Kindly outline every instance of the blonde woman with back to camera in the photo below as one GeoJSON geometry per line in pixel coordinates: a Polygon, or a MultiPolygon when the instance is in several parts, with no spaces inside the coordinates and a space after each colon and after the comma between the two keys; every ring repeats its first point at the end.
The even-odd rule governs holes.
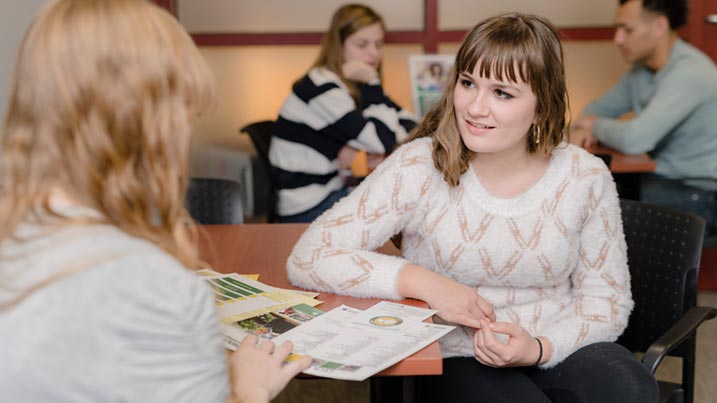
{"type": "Polygon", "coordinates": [[[512,13],[489,18],[475,25],[459,48],[443,99],[430,110],[406,143],[393,152],[360,186],[312,224],[301,237],[287,263],[290,282],[305,288],[363,297],[421,299],[438,312],[437,321],[459,325],[439,342],[444,358],[443,375],[417,378],[419,402],[652,402],[658,399],[657,383],[647,369],[626,349],[612,342],[624,331],[633,305],[617,193],[610,173],[600,159],[564,141],[568,106],[562,48],[555,27],[543,17],[512,13]],[[397,232],[402,234],[402,257],[383,255],[375,251],[397,232]]]}
{"type": "Polygon", "coordinates": [[[0,353],[0,389],[5,400],[17,402],[131,402],[269,402],[291,378],[310,364],[310,357],[282,366],[292,347],[289,343],[278,347],[247,337],[228,361],[220,339],[212,292],[192,270],[199,266],[191,221],[183,206],[191,119],[208,106],[213,94],[211,77],[193,42],[171,15],[145,0],[58,0],[49,2],[34,19],[20,48],[2,141],[2,193],[0,197],[0,332],[5,347],[0,353]]]}

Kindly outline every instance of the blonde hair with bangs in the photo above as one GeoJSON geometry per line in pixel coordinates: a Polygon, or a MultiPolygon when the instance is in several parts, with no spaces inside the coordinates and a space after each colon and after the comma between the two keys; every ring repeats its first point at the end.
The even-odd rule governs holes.
{"type": "Polygon", "coordinates": [[[507,80],[513,82],[520,80],[530,85],[537,99],[536,115],[537,121],[533,126],[526,145],[530,153],[548,153],[565,139],[566,115],[569,111],[562,49],[556,28],[546,19],[540,16],[511,13],[489,18],[477,24],[467,35],[460,47],[445,91],[440,101],[429,111],[406,141],[424,137],[433,137],[433,158],[435,167],[442,172],[444,179],[452,186],[457,186],[461,175],[467,171],[469,163],[476,154],[465,146],[458,131],[453,102],[454,91],[461,73],[474,71],[477,65],[480,76],[490,78],[494,75],[499,80],[507,80]]]}
{"type": "MultiPolygon", "coordinates": [[[[386,30],[384,22],[381,16],[369,7],[359,4],[348,4],[341,7],[334,13],[329,29],[322,39],[321,50],[317,59],[314,63],[313,67],[323,67],[337,74],[349,91],[358,108],[361,104],[360,93],[357,84],[349,80],[344,76],[342,67],[344,63],[344,45],[347,38],[354,33],[361,29],[379,22],[384,33],[386,30]]],[[[382,67],[379,63],[378,72],[380,77],[382,67]]]]}
{"type": "Polygon", "coordinates": [[[127,233],[153,242],[190,267],[197,267],[194,230],[183,204],[187,176],[186,167],[191,127],[189,118],[208,108],[213,96],[213,83],[209,70],[190,37],[170,14],[146,0],[55,0],[46,5],[32,23],[22,43],[17,61],[2,142],[2,193],[0,197],[0,242],[10,238],[21,221],[36,220],[70,225],[78,223],[52,210],[49,196],[58,188],[80,203],[101,212],[100,222],[113,225],[127,233]]]}

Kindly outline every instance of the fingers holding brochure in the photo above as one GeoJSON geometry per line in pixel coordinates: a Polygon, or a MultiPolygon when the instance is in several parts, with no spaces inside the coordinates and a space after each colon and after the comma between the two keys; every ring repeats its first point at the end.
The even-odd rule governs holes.
{"type": "Polygon", "coordinates": [[[230,369],[233,394],[236,402],[267,402],[276,397],[292,378],[309,367],[312,361],[310,356],[304,356],[286,363],[285,362],[293,350],[292,342],[286,342],[277,347],[273,342],[265,340],[258,344],[259,338],[254,335],[249,335],[244,338],[230,358],[230,369]]]}

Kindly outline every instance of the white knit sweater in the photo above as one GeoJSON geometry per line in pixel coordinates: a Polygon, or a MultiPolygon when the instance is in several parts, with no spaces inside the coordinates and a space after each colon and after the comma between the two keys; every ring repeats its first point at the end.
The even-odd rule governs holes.
{"type": "MultiPolygon", "coordinates": [[[[287,262],[288,277],[296,286],[354,296],[398,299],[397,276],[402,267],[410,261],[474,288],[478,294],[493,304],[498,320],[519,324],[535,336],[544,336],[551,341],[555,351],[544,367],[552,367],[582,346],[599,341],[614,341],[624,330],[633,305],[618,198],[610,173],[602,161],[577,147],[569,145],[555,149],[548,167],[541,179],[523,194],[509,199],[494,197],[486,191],[471,168],[462,176],[458,187],[450,188],[433,164],[431,156],[431,139],[415,140],[399,148],[354,191],[313,223],[297,244],[287,262]],[[403,233],[403,257],[389,256],[373,252],[397,232],[403,233]]],[[[444,357],[473,355],[472,341],[474,329],[460,327],[439,341],[444,357]]]]}

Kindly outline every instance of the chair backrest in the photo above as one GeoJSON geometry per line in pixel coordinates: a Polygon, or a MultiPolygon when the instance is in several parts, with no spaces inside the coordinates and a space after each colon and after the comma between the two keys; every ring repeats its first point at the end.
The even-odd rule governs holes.
{"type": "MultiPolygon", "coordinates": [[[[629,321],[628,327],[618,342],[634,351],[644,352],[649,345],[668,330],[685,312],[696,305],[697,287],[697,279],[705,222],[703,218],[694,214],[635,201],[622,199],[621,203],[623,226],[626,238],[628,263],[631,276],[632,292],[635,305],[629,321]]],[[[682,356],[680,349],[673,351],[674,355],[682,356]]]]}
{"type": "Polygon", "coordinates": [[[185,205],[193,219],[200,224],[242,224],[244,220],[239,183],[235,181],[226,179],[202,178],[190,178],[189,181],[185,201],[185,205]]]}
{"type": "Polygon", "coordinates": [[[269,159],[269,150],[274,128],[274,121],[270,120],[265,120],[248,124],[239,130],[248,134],[257,152],[261,164],[268,175],[268,187],[269,193],[267,197],[267,222],[276,222],[277,217],[276,210],[276,193],[273,175],[273,169],[269,159]]]}
{"type": "MultiPolygon", "coordinates": [[[[631,276],[631,288],[635,305],[630,317],[628,327],[617,342],[634,352],[647,353],[642,362],[650,368],[660,363],[644,362],[659,337],[662,341],[667,334],[674,334],[674,326],[697,302],[697,281],[705,224],[705,220],[700,216],[690,213],[630,200],[622,199],[621,204],[623,226],[626,240],[628,264],[631,276]]],[[[661,401],[692,402],[694,390],[696,332],[690,332],[684,340],[665,354],[682,358],[682,375],[680,384],[661,382],[661,401]]]]}

